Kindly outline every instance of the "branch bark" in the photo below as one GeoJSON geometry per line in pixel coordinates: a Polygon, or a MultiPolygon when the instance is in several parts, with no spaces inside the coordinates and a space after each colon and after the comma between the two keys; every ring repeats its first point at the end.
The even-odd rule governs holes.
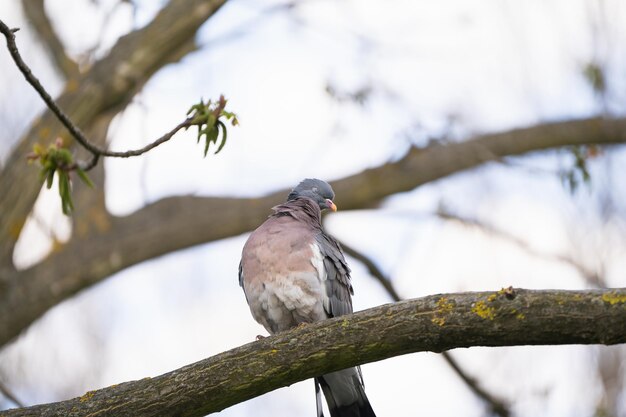
{"type": "Polygon", "coordinates": [[[316,323],[242,346],[160,376],[120,384],[87,393],[81,397],[61,402],[5,411],[1,415],[7,417],[40,416],[160,416],[164,415],[203,416],[292,383],[340,369],[414,352],[427,351],[439,352],[453,348],[477,346],[553,345],[564,344],[613,344],[626,342],[626,289],[577,291],[548,290],[538,291],[516,289],[493,292],[463,293],[437,295],[385,305],[353,314],[316,323]]]}
{"type": "MultiPolygon", "coordinates": [[[[447,363],[457,375],[476,396],[487,403],[491,412],[495,415],[502,417],[510,417],[510,411],[506,401],[489,392],[479,384],[478,380],[467,373],[453,356],[448,352],[444,351],[441,355],[447,363]]],[[[391,281],[369,257],[348,245],[343,240],[340,243],[345,253],[361,262],[367,268],[369,272],[384,288],[393,301],[398,302],[404,300],[396,290],[391,281]]]]}
{"type": "MultiPolygon", "coordinates": [[[[289,190],[282,190],[260,198],[222,198],[182,196],[163,199],[125,217],[98,216],[92,219],[98,225],[97,229],[77,222],[76,232],[65,246],[37,265],[24,271],[6,272],[0,278],[0,286],[5,282],[6,291],[0,291],[0,345],[5,344],[51,307],[81,290],[127,267],[158,256],[195,245],[244,233],[258,226],[269,215],[269,208],[283,201],[289,190]],[[79,233],[89,229],[90,233],[79,233]]],[[[425,183],[507,156],[571,145],[626,143],[626,119],[606,119],[594,118],[548,124],[479,136],[464,142],[411,149],[401,160],[383,165],[337,181],[332,182],[340,209],[355,209],[367,207],[389,195],[410,190],[425,183]]],[[[80,221],[88,221],[90,217],[86,216],[80,221]]]]}

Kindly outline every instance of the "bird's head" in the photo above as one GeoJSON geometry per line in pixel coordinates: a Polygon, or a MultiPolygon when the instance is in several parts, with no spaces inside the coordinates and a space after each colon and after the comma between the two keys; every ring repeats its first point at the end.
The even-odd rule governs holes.
{"type": "Polygon", "coordinates": [[[324,181],[317,179],[305,179],[294,188],[288,196],[288,202],[299,197],[307,197],[317,202],[321,210],[329,209],[333,211],[337,211],[337,206],[334,204],[333,200],[335,196],[334,192],[329,184],[324,181]]]}

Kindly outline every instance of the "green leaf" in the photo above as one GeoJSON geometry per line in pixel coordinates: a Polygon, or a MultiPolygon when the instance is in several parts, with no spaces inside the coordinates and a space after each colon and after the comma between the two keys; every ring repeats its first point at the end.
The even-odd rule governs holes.
{"type": "Polygon", "coordinates": [[[48,171],[52,170],[53,172],[56,168],[53,162],[49,161],[40,161],[42,167],[40,171],[39,172],[39,179],[41,183],[44,183],[47,179],[48,175],[48,171]]]}
{"type": "Polygon", "coordinates": [[[218,127],[221,127],[222,131],[222,140],[218,148],[215,152],[214,154],[217,154],[222,150],[226,143],[227,137],[227,129],[224,123],[218,120],[217,122],[216,131],[218,127]]]}
{"type": "Polygon", "coordinates": [[[204,152],[204,157],[208,156],[207,155],[210,143],[216,143],[218,135],[218,130],[217,126],[215,126],[207,133],[206,134],[206,140],[204,152]]]}
{"type": "Polygon", "coordinates": [[[62,210],[65,215],[69,215],[74,208],[73,203],[71,197],[71,191],[69,181],[69,177],[67,172],[60,170],[58,171],[59,189],[59,194],[61,198],[62,202],[62,210]]]}
{"type": "Polygon", "coordinates": [[[198,126],[197,143],[205,136],[204,153],[204,157],[206,157],[211,144],[215,144],[217,148],[215,154],[219,153],[225,145],[227,140],[227,131],[224,119],[231,121],[233,127],[239,123],[236,114],[225,109],[227,101],[222,95],[220,99],[214,103],[210,100],[205,104],[202,99],[199,103],[192,106],[187,113],[189,124],[198,126]],[[219,146],[217,141],[220,134],[220,128],[222,131],[222,137],[219,146]]]}
{"type": "Polygon", "coordinates": [[[49,169],[48,171],[47,169],[46,181],[46,185],[47,189],[50,189],[52,187],[55,170],[53,169],[49,169]]]}
{"type": "Polygon", "coordinates": [[[59,172],[58,179],[59,195],[61,199],[63,213],[67,215],[68,214],[67,209],[66,200],[68,184],[66,181],[66,177],[60,173],[59,172]]]}
{"type": "Polygon", "coordinates": [[[65,148],[61,148],[57,150],[56,154],[57,164],[60,165],[70,165],[73,161],[73,157],[71,153],[68,149],[65,148]]]}
{"type": "Polygon", "coordinates": [[[95,188],[94,184],[83,169],[77,166],[76,171],[79,177],[87,186],[91,188],[95,188]]]}
{"type": "Polygon", "coordinates": [[[213,113],[209,113],[207,117],[206,128],[211,129],[215,126],[216,121],[216,117],[213,113]]]}

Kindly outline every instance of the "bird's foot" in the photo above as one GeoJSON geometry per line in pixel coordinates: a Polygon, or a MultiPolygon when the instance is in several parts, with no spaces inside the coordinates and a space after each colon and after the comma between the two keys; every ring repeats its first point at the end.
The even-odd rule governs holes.
{"type": "Polygon", "coordinates": [[[261,340],[265,338],[265,336],[259,335],[257,335],[256,338],[257,341],[261,340]]]}

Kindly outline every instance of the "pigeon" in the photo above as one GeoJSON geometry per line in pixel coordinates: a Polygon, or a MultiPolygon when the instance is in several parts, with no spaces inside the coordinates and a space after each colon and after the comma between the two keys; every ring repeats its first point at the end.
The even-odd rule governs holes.
{"type": "MultiPolygon", "coordinates": [[[[242,287],[253,317],[271,334],[282,332],[297,326],[347,314],[353,313],[352,300],[353,289],[350,279],[350,271],[339,243],[322,229],[321,212],[328,209],[336,212],[334,193],[329,184],[319,179],[305,179],[290,192],[285,203],[274,207],[272,215],[250,235],[243,248],[239,271],[239,283],[242,287]]],[[[360,367],[353,367],[314,378],[318,417],[323,417],[320,390],[320,386],[327,402],[331,417],[376,417],[365,393],[360,367]]]]}

